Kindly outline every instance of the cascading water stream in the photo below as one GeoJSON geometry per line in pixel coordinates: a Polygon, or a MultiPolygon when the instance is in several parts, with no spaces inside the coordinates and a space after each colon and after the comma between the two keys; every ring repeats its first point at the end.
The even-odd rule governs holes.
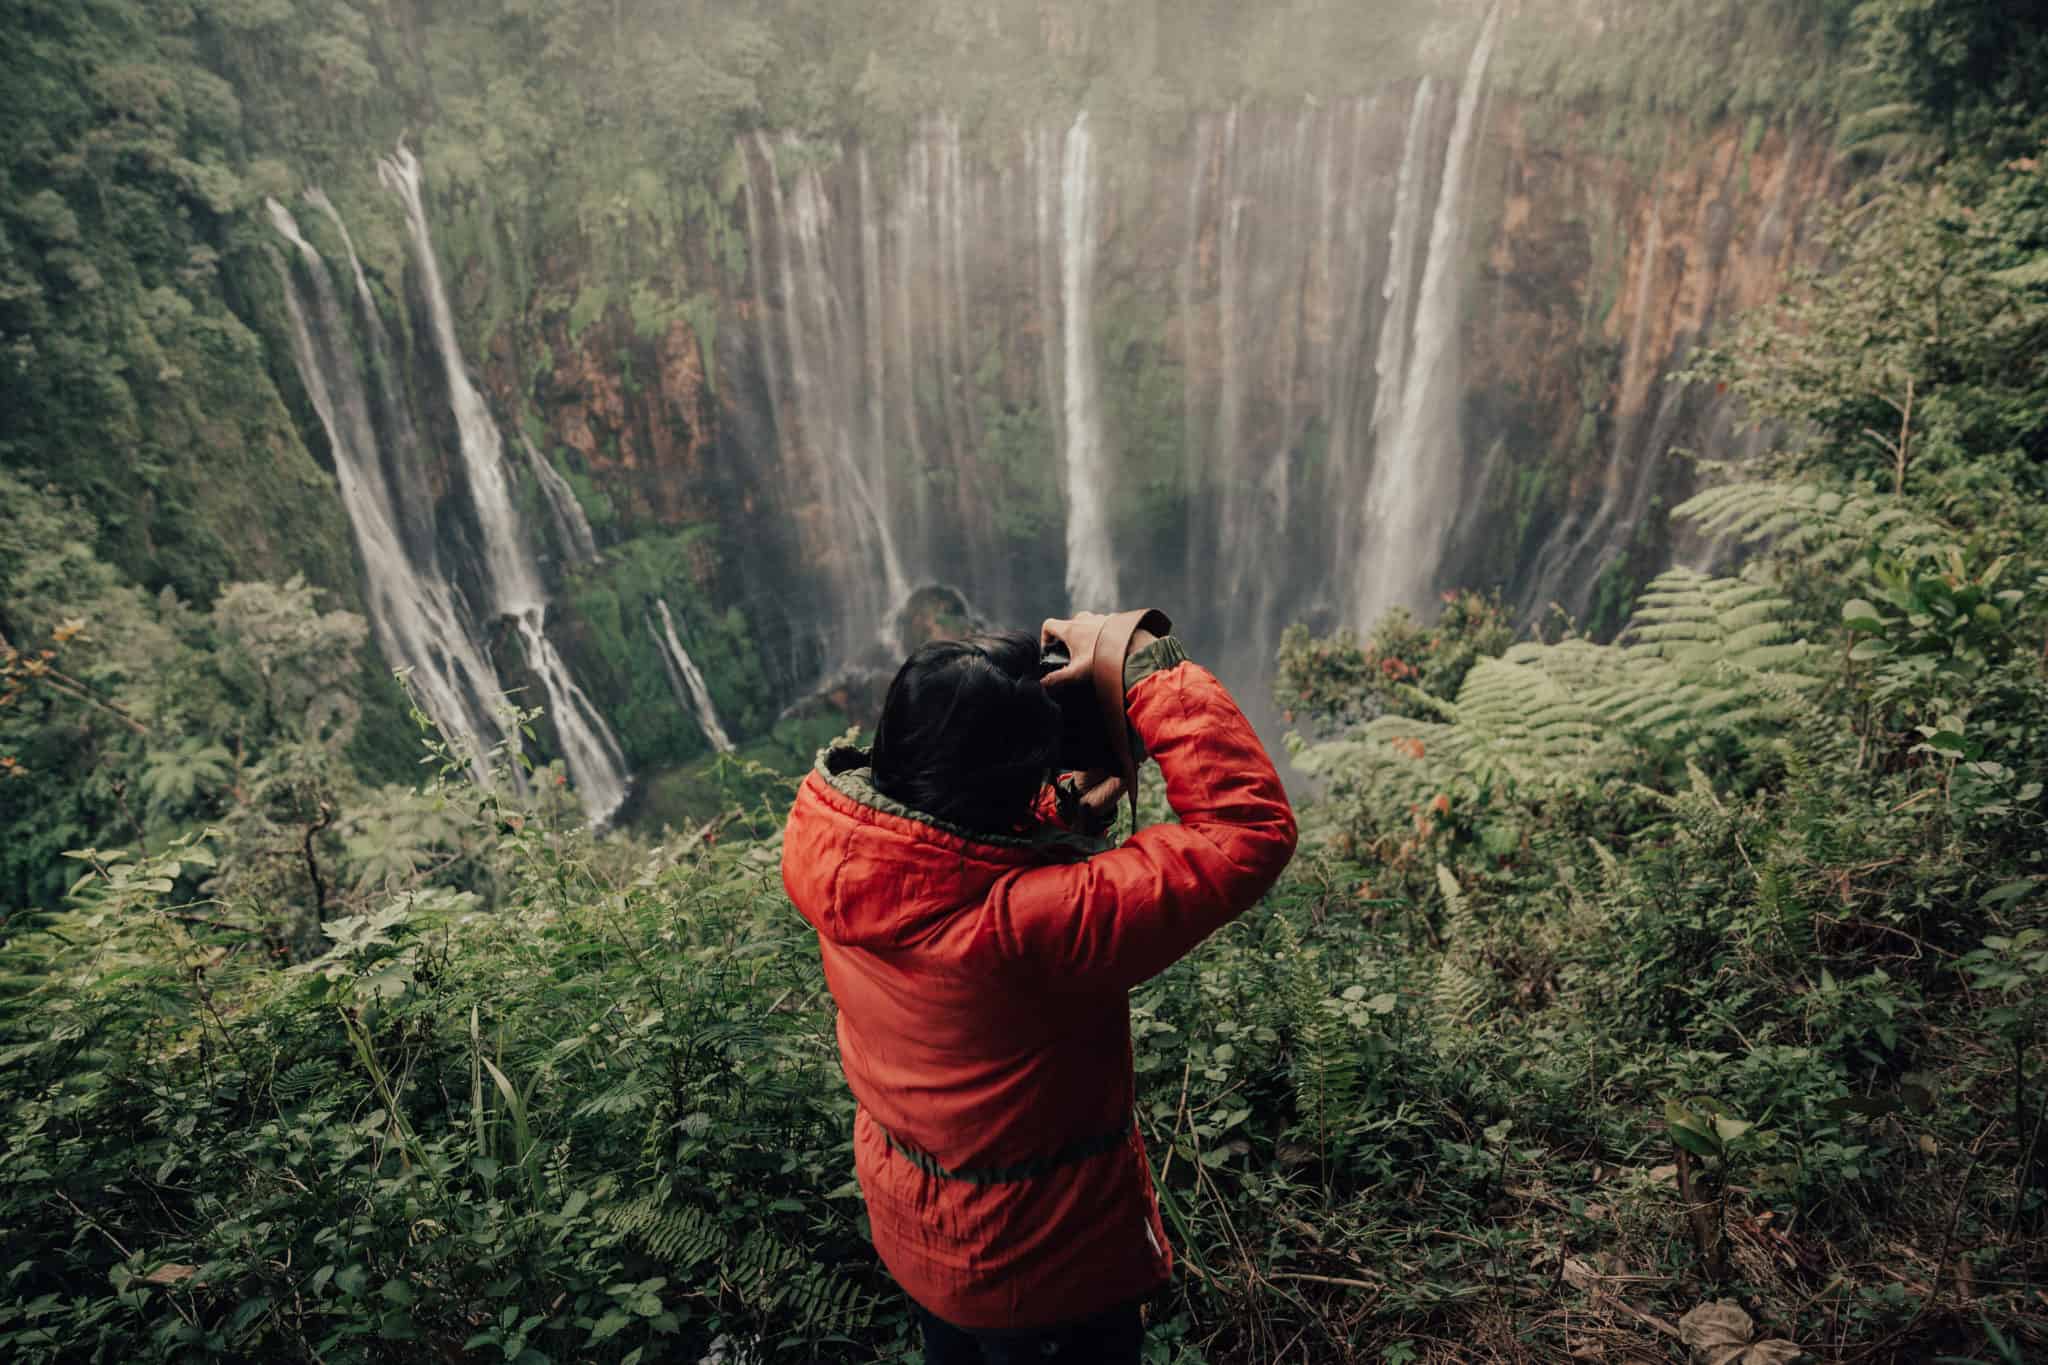
{"type": "Polygon", "coordinates": [[[1470,60],[1448,143],[1395,425],[1376,445],[1372,483],[1368,496],[1368,525],[1350,617],[1364,631],[1389,606],[1422,607],[1434,579],[1445,533],[1455,512],[1461,449],[1458,438],[1458,384],[1454,350],[1462,303],[1462,265],[1468,180],[1465,165],[1476,139],[1478,107],[1502,11],[1497,6],[1488,15],[1470,60]]]}
{"type": "Polygon", "coordinates": [[[1381,292],[1385,308],[1374,364],[1377,385],[1372,420],[1373,431],[1383,433],[1394,428],[1400,411],[1409,334],[1413,323],[1413,290],[1418,250],[1422,242],[1421,221],[1427,205],[1422,165],[1427,152],[1426,134],[1434,106],[1436,87],[1432,78],[1424,76],[1413,97],[1395,190],[1395,204],[1389,243],[1389,262],[1381,292]]]}
{"type": "Polygon", "coordinates": [[[301,281],[281,255],[275,257],[282,281],[295,365],[332,451],[336,478],[363,566],[363,596],[378,643],[388,662],[409,670],[410,686],[451,747],[467,759],[479,780],[485,778],[484,752],[503,737],[490,709],[500,693],[497,678],[469,623],[469,615],[457,592],[432,563],[416,564],[398,530],[397,504],[384,472],[363,376],[324,259],[303,237],[290,212],[271,198],[264,204],[276,231],[297,251],[312,292],[310,311],[301,281]]]}
{"type": "MultiPolygon", "coordinates": [[[[770,214],[760,213],[749,173],[746,188],[751,253],[757,292],[772,259],[780,304],[782,348],[778,353],[771,315],[763,307],[761,346],[770,357],[771,399],[779,439],[803,459],[831,514],[820,524],[837,594],[837,619],[829,626],[841,653],[868,637],[887,639],[891,613],[909,598],[911,587],[892,524],[895,508],[875,491],[886,474],[886,452],[870,448],[876,413],[866,392],[873,386],[861,370],[862,342],[870,333],[866,320],[850,311],[838,283],[842,270],[829,248],[831,208],[815,166],[803,168],[786,195],[772,142],[758,132],[748,141],[766,173],[770,214]],[[786,358],[791,403],[781,393],[779,358],[786,358]]],[[[862,279],[852,294],[866,305],[880,293],[862,279]]],[[[855,254],[856,270],[865,275],[865,250],[855,254]]]]}
{"type": "Polygon", "coordinates": [[[719,720],[705,678],[681,642],[668,604],[665,599],[656,599],[656,607],[662,628],[655,636],[675,698],[693,713],[706,739],[717,753],[732,754],[736,748],[719,720]]]}
{"type": "Polygon", "coordinates": [[[394,498],[394,518],[414,559],[430,566],[430,573],[439,578],[447,577],[440,565],[423,447],[396,368],[392,344],[346,223],[320,187],[309,187],[301,197],[325,216],[342,241],[355,287],[360,327],[367,339],[382,445],[383,467],[394,498]]]}
{"type": "Polygon", "coordinates": [[[1092,140],[1085,111],[1078,115],[1066,134],[1062,174],[1062,327],[1064,366],[1064,464],[1067,502],[1066,539],[1067,559],[1066,582],[1072,608],[1113,612],[1120,604],[1117,571],[1109,536],[1105,462],[1098,399],[1092,316],[1096,248],[1092,140]]]}
{"type": "Polygon", "coordinates": [[[482,575],[492,615],[512,617],[524,644],[528,666],[540,681],[570,777],[593,824],[604,825],[624,801],[629,780],[623,754],[600,714],[576,681],[545,631],[546,600],[539,572],[512,499],[501,434],[469,378],[434,251],[421,191],[422,173],[418,159],[401,143],[391,157],[379,159],[379,176],[403,201],[432,330],[441,358],[471,498],[482,538],[482,575]]]}
{"type": "Polygon", "coordinates": [[[595,561],[598,554],[593,531],[587,517],[567,481],[522,431],[519,439],[547,504],[557,543],[566,559],[573,565],[586,565],[595,561]]]}

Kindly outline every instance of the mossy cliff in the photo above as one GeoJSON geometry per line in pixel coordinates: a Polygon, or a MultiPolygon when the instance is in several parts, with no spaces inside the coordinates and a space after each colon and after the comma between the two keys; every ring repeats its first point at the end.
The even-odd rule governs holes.
{"type": "MultiPolygon", "coordinates": [[[[424,426],[424,464],[403,471],[412,516],[458,568],[476,552],[402,214],[374,166],[402,137],[422,156],[429,213],[465,354],[506,434],[524,434],[572,491],[603,553],[584,564],[543,545],[557,631],[637,768],[706,751],[694,725],[661,721],[665,682],[648,612],[668,600],[731,723],[754,733],[890,609],[883,538],[907,580],[952,582],[986,615],[1027,619],[1066,605],[1076,439],[1095,443],[1121,591],[1183,605],[1183,623],[1255,694],[1285,619],[1343,620],[1345,465],[1364,462],[1405,119],[1432,83],[1417,192],[1440,197],[1454,104],[1486,6],[1376,13],[1372,24],[1314,4],[1284,22],[1203,4],[1167,23],[1155,5],[1004,4],[843,16],[827,6],[428,7],[216,1],[162,10],[32,8],[17,87],[76,92],[22,114],[9,203],[16,334],[62,323],[12,382],[6,460],[95,504],[105,549],[138,579],[203,601],[218,582],[299,572],[361,604],[326,440],[291,361],[263,199],[322,187],[347,222],[424,426]],[[1088,310],[1076,325],[1063,287],[1075,117],[1088,111],[1088,310]],[[862,528],[834,441],[862,444],[884,533],[862,528]],[[1078,325],[1095,378],[1095,409],[1074,426],[1068,334],[1078,325]]],[[[1840,175],[1825,122],[1835,31],[1800,5],[1686,7],[1658,15],[1530,2],[1510,6],[1479,114],[1458,254],[1457,508],[1436,580],[1506,584],[1532,615],[1554,598],[1597,625],[1668,552],[1658,511],[1688,479],[1671,446],[1729,454],[1731,411],[1665,378],[1715,321],[1768,294],[1840,175]],[[1745,63],[1738,88],[1680,79],[1682,50],[1745,63]]],[[[536,472],[511,455],[529,525],[545,526],[536,472]]]]}

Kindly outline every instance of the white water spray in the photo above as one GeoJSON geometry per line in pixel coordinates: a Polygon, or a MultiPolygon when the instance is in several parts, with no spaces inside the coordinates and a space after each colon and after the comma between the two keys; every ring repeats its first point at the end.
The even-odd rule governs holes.
{"type": "Polygon", "coordinates": [[[706,739],[719,754],[732,754],[736,748],[719,720],[705,678],[680,641],[670,608],[665,599],[657,599],[656,604],[662,627],[656,638],[672,688],[678,701],[692,711],[706,739]]]}
{"type": "MultiPolygon", "coordinates": [[[[757,132],[749,143],[765,170],[771,214],[760,213],[748,173],[748,213],[757,291],[772,262],[779,287],[782,346],[793,403],[786,401],[774,380],[780,372],[772,320],[764,309],[760,317],[763,348],[770,356],[772,406],[780,439],[805,461],[830,513],[821,526],[839,595],[836,648],[845,651],[871,634],[887,639],[890,613],[910,596],[909,580],[892,525],[891,507],[876,489],[886,475],[886,451],[874,448],[871,437],[880,412],[862,392],[869,387],[859,362],[868,324],[853,316],[838,286],[837,262],[830,253],[831,207],[816,167],[805,166],[785,194],[773,143],[757,132]]],[[[859,298],[878,299],[879,290],[861,279],[859,298]]],[[[867,253],[854,256],[859,270],[867,253]]]]}
{"type": "Polygon", "coordinates": [[[593,563],[598,557],[594,534],[585,512],[565,478],[539,450],[530,438],[521,432],[519,439],[547,505],[558,545],[570,563],[580,565],[593,563]]]}
{"type": "Polygon", "coordinates": [[[1368,505],[1368,528],[1352,612],[1353,622],[1364,632],[1390,605],[1421,607],[1433,583],[1445,533],[1454,517],[1461,449],[1458,439],[1458,382],[1454,341],[1461,320],[1463,247],[1465,239],[1466,162],[1476,141],[1478,108],[1501,15],[1497,6],[1486,19],[1470,60],[1446,153],[1396,422],[1389,438],[1378,441],[1368,505]]]}
{"type": "Polygon", "coordinates": [[[482,537],[483,576],[492,615],[513,617],[525,645],[528,665],[541,682],[566,765],[588,815],[598,826],[608,821],[624,801],[628,780],[624,756],[598,711],[576,681],[545,632],[546,602],[541,580],[512,499],[502,437],[467,372],[431,238],[421,190],[421,164],[402,142],[391,157],[379,160],[379,176],[403,201],[435,339],[440,353],[471,496],[482,537]]]}
{"type": "Polygon", "coordinates": [[[1062,320],[1064,347],[1064,396],[1067,580],[1070,604],[1074,609],[1115,610],[1120,600],[1115,562],[1109,538],[1106,480],[1092,328],[1092,303],[1095,254],[1092,137],[1083,111],[1067,131],[1062,174],[1062,320]]]}
{"type": "Polygon", "coordinates": [[[412,689],[449,744],[468,761],[479,781],[487,776],[483,753],[503,736],[490,710],[498,695],[498,682],[456,590],[431,563],[422,567],[409,555],[398,529],[397,505],[383,470],[366,389],[325,262],[301,234],[290,212],[272,198],[264,203],[274,228],[298,253],[312,286],[311,319],[301,283],[281,254],[275,257],[282,281],[295,366],[333,453],[335,474],[363,567],[363,596],[380,649],[391,664],[408,669],[412,689]]]}
{"type": "Polygon", "coordinates": [[[1426,204],[1422,165],[1428,147],[1427,132],[1435,101],[1435,83],[1425,76],[1413,97],[1395,193],[1395,204],[1389,240],[1389,259],[1381,294],[1385,307],[1374,364],[1377,383],[1372,422],[1375,432],[1384,433],[1392,429],[1400,412],[1409,332],[1412,322],[1416,260],[1422,240],[1421,221],[1426,204]]]}

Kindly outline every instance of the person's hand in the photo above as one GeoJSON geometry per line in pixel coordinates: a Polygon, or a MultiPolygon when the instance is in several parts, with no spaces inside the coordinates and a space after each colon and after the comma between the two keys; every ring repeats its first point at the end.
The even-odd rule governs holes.
{"type": "Polygon", "coordinates": [[[1124,784],[1120,776],[1103,769],[1091,769],[1081,775],[1079,805],[1090,826],[1103,825],[1114,819],[1116,805],[1124,794],[1124,784]]]}
{"type": "Polygon", "coordinates": [[[1100,835],[1114,822],[1117,802],[1122,798],[1125,789],[1121,778],[1103,769],[1092,769],[1082,773],[1071,773],[1061,778],[1056,787],[1061,818],[1072,829],[1085,834],[1100,835]]]}
{"type": "Polygon", "coordinates": [[[1066,664],[1042,676],[1041,682],[1047,689],[1076,681],[1086,683],[1093,675],[1095,647],[1107,617],[1099,613],[1079,612],[1072,618],[1048,618],[1041,624],[1041,650],[1057,641],[1064,649],[1069,660],[1066,664]]]}
{"type": "MultiPolygon", "coordinates": [[[[1069,660],[1067,664],[1042,677],[1041,683],[1048,688],[1074,681],[1086,682],[1093,676],[1097,643],[1107,617],[1100,613],[1080,612],[1071,618],[1048,618],[1041,625],[1041,648],[1056,640],[1065,647],[1069,660]]],[[[1134,651],[1155,641],[1157,637],[1151,631],[1140,628],[1133,635],[1128,648],[1134,651]]]]}

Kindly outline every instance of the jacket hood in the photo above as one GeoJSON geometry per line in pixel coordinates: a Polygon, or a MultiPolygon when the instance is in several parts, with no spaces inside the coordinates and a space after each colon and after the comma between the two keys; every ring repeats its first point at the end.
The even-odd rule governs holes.
{"type": "Polygon", "coordinates": [[[875,789],[868,751],[843,742],[820,751],[813,770],[801,786],[784,835],[783,874],[786,891],[801,914],[826,940],[875,950],[908,947],[944,930],[965,909],[978,906],[998,880],[1012,871],[1053,863],[1078,861],[1109,846],[1103,841],[1078,836],[1052,825],[1036,825],[1010,835],[971,831],[891,800],[875,789]]]}

